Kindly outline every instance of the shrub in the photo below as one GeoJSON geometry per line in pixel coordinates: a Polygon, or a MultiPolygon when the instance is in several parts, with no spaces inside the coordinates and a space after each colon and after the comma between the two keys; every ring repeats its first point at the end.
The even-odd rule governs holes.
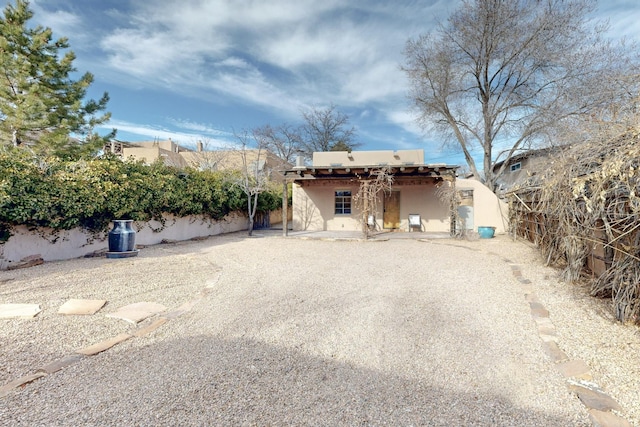
{"type": "MultiPolygon", "coordinates": [[[[190,169],[182,170],[166,166],[158,162],[149,166],[135,161],[125,161],[109,156],[90,160],[64,161],[57,158],[39,158],[22,149],[6,148],[0,151],[0,241],[8,239],[8,233],[12,226],[47,227],[59,230],[81,227],[94,231],[105,230],[113,219],[129,219],[140,221],[155,219],[161,220],[163,214],[172,214],[176,216],[201,215],[217,220],[234,211],[246,212],[246,200],[241,191],[230,184],[225,173],[190,169]]],[[[266,211],[278,208],[280,195],[276,187],[260,195],[259,210],[266,211]]]]}

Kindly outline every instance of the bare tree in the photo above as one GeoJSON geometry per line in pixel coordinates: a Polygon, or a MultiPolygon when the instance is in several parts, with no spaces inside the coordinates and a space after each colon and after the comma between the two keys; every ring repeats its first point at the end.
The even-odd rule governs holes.
{"type": "Polygon", "coordinates": [[[258,198],[261,193],[268,189],[270,179],[270,175],[265,163],[266,155],[262,147],[256,134],[245,131],[243,133],[235,135],[239,144],[237,151],[241,159],[241,166],[240,173],[233,180],[233,184],[239,187],[247,197],[247,209],[249,220],[248,231],[248,235],[251,236],[253,231],[255,214],[256,214],[258,198]],[[257,147],[254,149],[249,148],[253,145],[257,147]],[[251,144],[252,141],[257,144],[251,144]]]}
{"type": "Polygon", "coordinates": [[[289,163],[294,163],[296,154],[303,150],[303,140],[301,135],[302,129],[285,123],[276,127],[269,125],[254,129],[253,132],[256,137],[264,148],[270,151],[281,159],[289,163]]]}
{"type": "Polygon", "coordinates": [[[482,151],[484,183],[493,191],[498,177],[504,172],[510,158],[520,150],[547,141],[560,124],[591,118],[596,113],[607,110],[630,93],[637,94],[622,79],[637,62],[630,59],[626,49],[604,40],[605,25],[589,26],[589,15],[595,8],[595,0],[463,0],[459,8],[433,32],[408,41],[405,49],[406,63],[403,67],[410,81],[410,98],[420,115],[419,120],[422,127],[437,130],[460,147],[472,173],[481,177],[472,153],[477,147],[482,151]],[[499,169],[494,170],[495,163],[504,161],[499,169]]]}
{"type": "Polygon", "coordinates": [[[349,117],[338,111],[334,105],[331,105],[325,109],[315,107],[308,111],[302,111],[304,122],[301,129],[305,156],[311,157],[313,152],[330,151],[348,151],[361,145],[355,141],[356,129],[349,126],[349,117]]]}
{"type": "Polygon", "coordinates": [[[288,183],[284,172],[293,161],[295,156],[302,152],[303,148],[303,143],[300,127],[294,127],[286,123],[275,127],[268,125],[254,129],[253,133],[261,146],[273,153],[283,161],[282,168],[282,216],[283,234],[286,236],[288,232],[288,210],[289,206],[287,194],[288,194],[288,183]]]}
{"type": "Polygon", "coordinates": [[[360,220],[362,227],[362,234],[366,240],[371,234],[372,230],[375,226],[375,222],[371,225],[370,218],[375,221],[375,215],[379,212],[380,196],[391,191],[393,182],[393,177],[388,168],[384,168],[375,169],[369,170],[369,175],[365,177],[358,177],[360,185],[358,191],[353,198],[354,204],[359,210],[361,215],[360,220]]]}

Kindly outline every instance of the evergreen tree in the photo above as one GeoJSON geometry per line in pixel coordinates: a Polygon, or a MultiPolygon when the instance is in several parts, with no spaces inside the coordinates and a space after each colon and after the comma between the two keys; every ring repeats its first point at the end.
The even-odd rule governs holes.
{"type": "Polygon", "coordinates": [[[109,120],[110,114],[104,111],[109,98],[106,92],[100,100],[84,100],[87,89],[93,81],[93,75],[87,72],[79,80],[74,80],[69,76],[77,70],[73,66],[74,56],[65,37],[53,41],[51,29],[40,26],[31,29],[27,23],[33,16],[27,0],[16,0],[15,5],[7,5],[0,20],[0,66],[2,71],[0,86],[0,146],[9,145],[31,147],[36,153],[71,158],[76,158],[97,153],[106,141],[115,136],[115,130],[105,136],[98,135],[94,130],[96,126],[109,120]]]}

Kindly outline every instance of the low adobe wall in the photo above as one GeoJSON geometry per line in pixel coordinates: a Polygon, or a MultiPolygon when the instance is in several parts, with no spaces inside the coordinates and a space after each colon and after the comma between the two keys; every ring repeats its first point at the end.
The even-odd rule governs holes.
{"type": "MultiPolygon", "coordinates": [[[[51,229],[42,229],[31,230],[24,226],[17,226],[12,231],[12,236],[5,242],[0,244],[0,270],[15,268],[38,264],[47,261],[63,260],[82,257],[93,254],[100,254],[108,250],[108,230],[102,233],[92,234],[81,228],[61,231],[55,231],[51,229]]],[[[144,246],[157,244],[166,241],[181,241],[201,237],[205,237],[244,230],[248,228],[248,220],[246,216],[234,213],[218,221],[202,217],[166,217],[164,226],[159,221],[135,222],[133,227],[136,231],[136,245],[144,246]]]]}
{"type": "Polygon", "coordinates": [[[508,205],[497,197],[492,191],[479,181],[472,179],[465,179],[457,178],[455,187],[459,190],[473,190],[473,199],[474,229],[476,232],[479,226],[490,226],[496,228],[495,233],[505,233],[508,228],[508,205]]]}

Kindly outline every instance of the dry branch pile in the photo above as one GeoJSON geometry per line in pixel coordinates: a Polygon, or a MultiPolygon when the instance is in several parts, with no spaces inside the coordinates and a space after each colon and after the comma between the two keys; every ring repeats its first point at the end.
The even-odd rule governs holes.
{"type": "Polygon", "coordinates": [[[538,245],[551,265],[562,266],[564,278],[569,281],[577,280],[585,270],[588,256],[598,258],[604,265],[603,272],[590,281],[592,295],[612,298],[616,317],[621,321],[640,322],[640,131],[637,127],[611,138],[597,141],[588,141],[562,151],[544,173],[537,175],[509,195],[511,232],[529,239],[538,245]]]}
{"type": "Polygon", "coordinates": [[[391,192],[394,178],[389,169],[384,167],[380,168],[372,169],[367,176],[361,176],[357,175],[360,183],[358,191],[353,198],[354,205],[361,213],[360,221],[365,239],[369,237],[375,224],[369,224],[369,218],[372,214],[374,217],[380,212],[379,205],[381,200],[380,197],[387,193],[391,192]]]}

